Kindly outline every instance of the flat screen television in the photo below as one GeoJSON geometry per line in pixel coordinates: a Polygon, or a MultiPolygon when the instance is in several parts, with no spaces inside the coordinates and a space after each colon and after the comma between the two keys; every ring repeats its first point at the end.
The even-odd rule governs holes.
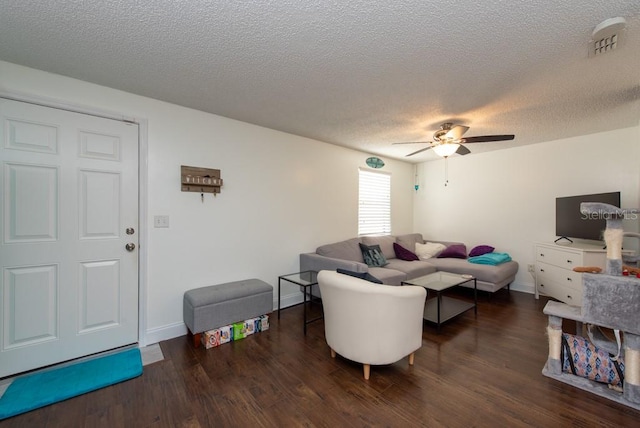
{"type": "Polygon", "coordinates": [[[603,239],[603,233],[606,227],[606,218],[586,218],[580,211],[580,206],[582,202],[598,202],[620,207],[620,191],[613,192],[562,197],[556,197],[556,234],[559,240],[573,238],[602,241],[603,239]]]}

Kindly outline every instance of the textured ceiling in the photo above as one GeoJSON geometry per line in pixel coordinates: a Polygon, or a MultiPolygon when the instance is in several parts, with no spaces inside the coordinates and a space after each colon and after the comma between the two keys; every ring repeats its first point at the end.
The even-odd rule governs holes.
{"type": "Polygon", "coordinates": [[[404,155],[425,146],[393,146],[391,142],[428,141],[442,122],[450,121],[472,127],[465,136],[515,133],[514,141],[468,145],[473,153],[638,125],[640,118],[640,0],[563,0],[493,1],[461,0],[349,1],[285,0],[221,1],[211,0],[135,1],[113,0],[0,0],[0,59],[303,136],[372,153],[415,162],[436,158],[431,150],[407,159],[404,155]],[[588,43],[595,25],[616,15],[627,19],[626,43],[613,52],[594,58],[587,58],[588,43]]]}

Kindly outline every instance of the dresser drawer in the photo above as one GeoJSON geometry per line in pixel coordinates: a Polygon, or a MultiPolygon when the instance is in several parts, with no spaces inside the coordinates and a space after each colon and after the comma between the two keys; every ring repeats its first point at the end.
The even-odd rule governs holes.
{"type": "Polygon", "coordinates": [[[559,249],[537,246],[536,249],[536,261],[540,263],[544,263],[571,270],[575,267],[581,266],[583,258],[581,252],[572,252],[565,249],[559,249]]]}
{"type": "Polygon", "coordinates": [[[549,296],[573,306],[581,306],[582,302],[582,274],[564,269],[545,263],[538,263],[536,267],[536,288],[539,293],[549,296]]]}
{"type": "Polygon", "coordinates": [[[563,286],[557,283],[546,281],[539,281],[537,284],[538,293],[554,298],[571,306],[582,306],[582,293],[577,291],[574,289],[563,286]]]}
{"type": "Polygon", "coordinates": [[[559,245],[552,243],[535,243],[533,248],[535,252],[534,257],[535,263],[536,298],[538,293],[544,294],[573,306],[581,306],[582,302],[583,286],[582,281],[583,273],[573,271],[575,267],[594,266],[604,268],[606,264],[606,251],[601,246],[584,244],[559,245]]]}
{"type": "Polygon", "coordinates": [[[582,292],[582,273],[572,271],[560,268],[556,266],[546,263],[538,263],[536,267],[536,278],[548,282],[552,282],[557,283],[580,292],[582,292]]]}

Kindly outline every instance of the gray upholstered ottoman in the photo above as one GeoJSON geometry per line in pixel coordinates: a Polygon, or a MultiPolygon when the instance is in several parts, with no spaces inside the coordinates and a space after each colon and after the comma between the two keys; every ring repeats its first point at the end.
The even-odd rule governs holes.
{"type": "Polygon", "coordinates": [[[193,337],[195,347],[199,346],[202,332],[273,312],[273,290],[272,286],[258,279],[249,279],[189,290],[183,294],[183,319],[193,337]]]}

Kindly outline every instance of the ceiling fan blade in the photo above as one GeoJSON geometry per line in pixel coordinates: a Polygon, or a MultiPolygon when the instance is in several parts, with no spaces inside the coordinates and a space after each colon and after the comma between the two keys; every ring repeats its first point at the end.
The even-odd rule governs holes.
{"type": "Polygon", "coordinates": [[[459,125],[454,125],[449,131],[448,130],[444,136],[444,138],[449,138],[455,140],[459,140],[469,129],[469,127],[459,125]]]}
{"type": "Polygon", "coordinates": [[[483,142],[502,141],[512,140],[516,137],[513,135],[488,135],[486,136],[480,136],[464,138],[463,141],[465,143],[479,143],[483,142]]]}
{"type": "Polygon", "coordinates": [[[421,149],[417,151],[411,153],[405,156],[405,157],[409,157],[422,152],[428,150],[432,148],[432,146],[428,146],[428,147],[421,149]]]}
{"type": "Polygon", "coordinates": [[[466,155],[470,153],[471,153],[469,149],[462,145],[460,145],[458,149],[456,151],[457,154],[462,155],[466,155]]]}
{"type": "Polygon", "coordinates": [[[396,142],[392,143],[392,145],[396,145],[413,144],[428,144],[430,143],[425,141],[423,142],[396,142]]]}

